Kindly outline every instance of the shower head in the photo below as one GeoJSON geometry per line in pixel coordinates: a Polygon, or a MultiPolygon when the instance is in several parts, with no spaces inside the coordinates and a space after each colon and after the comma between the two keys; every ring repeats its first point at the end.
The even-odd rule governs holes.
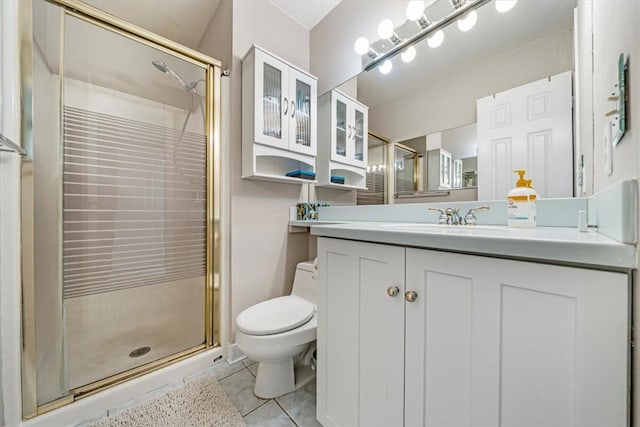
{"type": "Polygon", "coordinates": [[[156,60],[152,61],[152,65],[153,64],[155,68],[164,73],[169,73],[169,69],[165,62],[161,60],[156,60]]]}
{"type": "Polygon", "coordinates": [[[170,74],[177,79],[186,91],[191,92],[192,88],[175,72],[163,61],[159,59],[152,61],[153,66],[158,70],[166,74],[170,74]]]}

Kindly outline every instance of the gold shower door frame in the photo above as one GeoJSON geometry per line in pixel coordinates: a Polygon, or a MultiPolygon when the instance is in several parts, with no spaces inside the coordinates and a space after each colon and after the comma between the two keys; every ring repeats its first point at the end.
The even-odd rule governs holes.
{"type": "MultiPolygon", "coordinates": [[[[206,161],[206,273],[205,296],[205,342],[197,346],[78,388],[70,390],[68,395],[48,403],[38,406],[37,402],[35,330],[35,289],[33,248],[34,228],[31,219],[34,206],[32,181],[23,179],[33,168],[33,161],[27,156],[22,162],[21,182],[22,300],[22,415],[25,420],[68,404],[76,400],[174,363],[220,345],[220,215],[220,89],[221,63],[217,60],[148,31],[76,0],[45,0],[59,6],[61,10],[61,25],[60,29],[61,51],[60,69],[63,69],[64,29],[64,16],[71,16],[179,58],[200,67],[206,71],[206,99],[205,103],[206,161]]],[[[23,147],[32,148],[32,136],[33,100],[26,97],[32,97],[32,57],[33,49],[32,2],[42,0],[21,0],[18,4],[18,32],[19,39],[21,103],[21,142],[23,147]]],[[[63,98],[61,90],[59,103],[62,107],[63,98]]],[[[60,72],[60,88],[63,83],[63,76],[60,72]]]]}

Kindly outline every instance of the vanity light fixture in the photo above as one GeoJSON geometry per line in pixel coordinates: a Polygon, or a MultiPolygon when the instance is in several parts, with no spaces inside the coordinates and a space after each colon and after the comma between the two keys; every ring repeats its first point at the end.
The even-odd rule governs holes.
{"type": "MultiPolygon", "coordinates": [[[[423,0],[411,0],[406,7],[406,16],[411,21],[416,22],[421,31],[423,31],[432,24],[432,21],[424,14],[425,4],[423,0]]],[[[440,46],[444,40],[444,34],[441,30],[437,30],[432,36],[427,38],[429,47],[436,48],[440,46]]]]}
{"type": "MultiPolygon", "coordinates": [[[[474,27],[477,22],[478,16],[476,11],[472,10],[467,14],[463,17],[458,20],[457,25],[460,31],[466,32],[470,30],[474,27]]],[[[454,10],[457,10],[464,6],[467,0],[449,0],[454,10]]]]}
{"type": "Polygon", "coordinates": [[[381,74],[385,75],[389,73],[392,69],[393,65],[391,61],[392,60],[387,59],[379,66],[379,70],[381,74]]]}
{"type": "Polygon", "coordinates": [[[517,0],[495,0],[495,6],[496,10],[500,13],[504,13],[507,12],[513,8],[517,2],[517,0]]]}
{"type": "Polygon", "coordinates": [[[401,54],[401,58],[403,62],[408,63],[414,60],[416,56],[416,50],[414,46],[409,46],[408,48],[404,50],[401,54]]]}
{"type": "Polygon", "coordinates": [[[361,56],[367,54],[371,59],[375,59],[378,55],[378,54],[375,50],[371,48],[368,39],[365,37],[361,37],[356,40],[354,45],[354,49],[357,54],[361,56]]]}
{"type": "Polygon", "coordinates": [[[402,40],[395,31],[393,22],[389,19],[385,19],[380,22],[378,26],[377,31],[378,36],[382,39],[389,39],[395,46],[403,41],[402,40]]]}
{"type": "Polygon", "coordinates": [[[466,32],[470,30],[474,27],[477,22],[478,16],[476,11],[472,10],[464,17],[458,20],[457,24],[460,31],[466,32]]]}
{"type": "Polygon", "coordinates": [[[407,18],[416,23],[419,28],[418,33],[406,39],[401,38],[395,31],[392,20],[384,19],[378,26],[378,36],[382,39],[390,40],[393,45],[388,51],[378,54],[370,47],[368,42],[363,36],[356,41],[355,50],[360,55],[367,55],[370,59],[364,66],[364,72],[379,67],[381,74],[388,74],[392,68],[391,58],[399,54],[406,62],[415,58],[412,46],[426,37],[430,48],[435,48],[441,45],[444,39],[442,29],[460,19],[458,25],[464,32],[469,30],[476,24],[478,17],[476,9],[493,0],[449,0],[453,8],[451,12],[436,22],[432,22],[425,14],[425,2],[421,0],[411,0],[407,6],[406,11],[407,18]]]}
{"type": "Polygon", "coordinates": [[[444,34],[442,30],[438,30],[433,34],[434,35],[427,38],[427,43],[430,48],[436,48],[440,46],[443,43],[444,39],[444,34]]]}

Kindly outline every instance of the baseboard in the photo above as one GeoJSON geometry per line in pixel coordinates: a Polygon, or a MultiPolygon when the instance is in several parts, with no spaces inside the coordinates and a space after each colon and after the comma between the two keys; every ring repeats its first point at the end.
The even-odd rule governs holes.
{"type": "Polygon", "coordinates": [[[229,345],[229,351],[227,356],[227,360],[229,364],[232,364],[246,358],[247,356],[241,351],[236,343],[229,345]]]}

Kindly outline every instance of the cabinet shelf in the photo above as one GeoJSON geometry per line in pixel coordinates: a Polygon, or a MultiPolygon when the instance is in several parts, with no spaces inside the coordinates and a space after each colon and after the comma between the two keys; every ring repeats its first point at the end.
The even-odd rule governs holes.
{"type": "Polygon", "coordinates": [[[336,184],[338,183],[328,182],[320,182],[315,186],[320,187],[327,188],[331,188],[347,190],[366,190],[367,188],[366,186],[362,185],[336,184]]]}

